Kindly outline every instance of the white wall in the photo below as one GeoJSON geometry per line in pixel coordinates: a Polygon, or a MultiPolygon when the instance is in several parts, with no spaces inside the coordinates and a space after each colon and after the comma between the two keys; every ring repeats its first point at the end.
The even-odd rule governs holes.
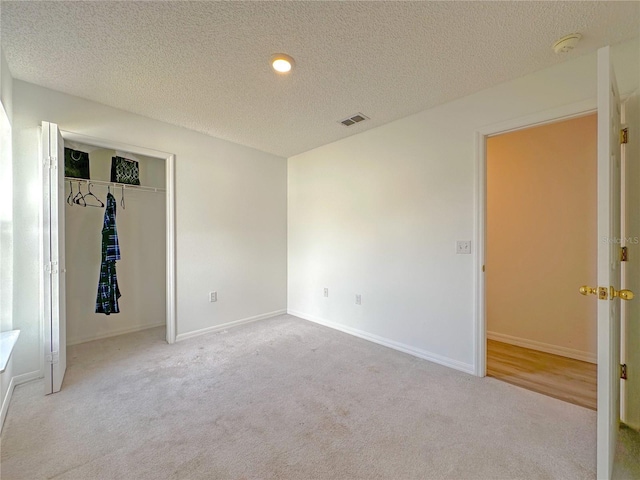
{"type": "MultiPolygon", "coordinates": [[[[125,209],[121,208],[121,188],[111,188],[112,193],[117,198],[116,221],[122,258],[117,264],[118,283],[122,296],[119,301],[120,313],[109,315],[95,313],[97,285],[101,263],[101,234],[105,209],[74,205],[65,204],[66,252],[66,278],[67,344],[69,345],[166,324],[166,230],[165,193],[125,189],[125,209]]],[[[139,163],[141,185],[165,188],[165,160],[137,155],[139,163]]],[[[109,181],[111,161],[116,151],[105,149],[96,149],[89,153],[91,179],[109,181]]],[[[94,185],[91,191],[106,204],[107,186],[94,185]]],[[[73,193],[78,193],[78,182],[72,182],[73,193]]],[[[69,182],[65,182],[65,198],[70,192],[69,182]]],[[[87,186],[82,184],[82,192],[87,193],[87,186]]]]}
{"type": "Polygon", "coordinates": [[[218,139],[20,81],[14,81],[14,155],[15,195],[14,212],[16,226],[14,326],[21,329],[21,343],[15,351],[14,367],[18,373],[40,370],[39,271],[38,209],[40,200],[39,171],[39,125],[42,120],[58,123],[62,130],[176,154],[177,329],[182,334],[286,309],[286,159],[218,139]],[[206,293],[211,290],[218,291],[218,303],[209,303],[206,293]]]}
{"type": "Polygon", "coordinates": [[[488,338],[595,363],[597,359],[597,303],[585,301],[575,286],[597,284],[596,256],[597,251],[597,114],[586,116],[493,136],[486,141],[487,178],[486,269],[485,275],[487,334],[488,338]]]}
{"type": "MultiPolygon", "coordinates": [[[[13,329],[13,222],[12,199],[12,149],[11,134],[12,112],[12,92],[13,80],[5,59],[3,51],[0,46],[0,193],[0,331],[9,331],[13,329]]],[[[10,358],[5,370],[0,376],[0,430],[4,421],[12,393],[13,373],[13,358],[10,358]]]]}
{"type": "MultiPolygon", "coordinates": [[[[474,266],[478,253],[472,244],[472,255],[455,255],[455,241],[474,238],[476,171],[475,131],[483,127],[595,97],[596,93],[596,53],[572,60],[290,158],[288,185],[289,239],[288,310],[292,313],[381,341],[465,371],[472,372],[474,359],[474,266]],[[362,306],[355,305],[354,294],[362,294],[362,306]],[[329,298],[323,298],[323,287],[329,287],[329,298]]],[[[638,41],[614,47],[614,59],[622,92],[632,91],[637,85],[638,41]]]]}
{"type": "Polygon", "coordinates": [[[0,331],[12,330],[13,262],[13,230],[12,157],[11,127],[12,89],[13,81],[3,53],[0,48],[0,182],[0,331]]]}

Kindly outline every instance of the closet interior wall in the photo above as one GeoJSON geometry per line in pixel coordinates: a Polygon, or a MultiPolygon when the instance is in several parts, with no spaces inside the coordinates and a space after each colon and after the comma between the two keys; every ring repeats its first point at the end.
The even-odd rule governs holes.
{"type": "MultiPolygon", "coordinates": [[[[122,188],[111,186],[111,192],[117,200],[116,221],[122,258],[116,264],[119,287],[122,295],[119,301],[120,313],[108,315],[94,313],[101,260],[101,233],[105,209],[65,204],[66,257],[67,265],[66,287],[67,329],[67,345],[75,344],[158,326],[166,325],[166,193],[162,192],[141,191],[134,188],[124,188],[125,209],[121,207],[122,188]]],[[[165,162],[161,159],[134,155],[139,164],[141,185],[165,189],[165,162]]],[[[93,149],[89,154],[91,180],[110,181],[111,160],[116,151],[107,149],[93,149]]],[[[93,185],[92,192],[106,204],[107,185],[93,185]]],[[[68,179],[65,183],[65,199],[70,194],[70,187],[68,179]]],[[[78,189],[78,181],[71,181],[74,195],[78,189]]],[[[87,183],[81,183],[82,193],[87,193],[87,183]]]]}

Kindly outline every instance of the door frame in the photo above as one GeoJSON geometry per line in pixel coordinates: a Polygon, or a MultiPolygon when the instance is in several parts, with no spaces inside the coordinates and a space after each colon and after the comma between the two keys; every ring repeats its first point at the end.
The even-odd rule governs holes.
{"type": "Polygon", "coordinates": [[[486,146],[487,138],[502,134],[584,116],[597,112],[597,100],[596,97],[545,111],[480,128],[475,133],[476,168],[474,238],[477,254],[474,269],[474,302],[475,306],[474,321],[474,374],[479,377],[486,377],[486,288],[483,268],[486,256],[486,223],[487,165],[486,146]]]}
{"type": "Polygon", "coordinates": [[[117,141],[93,137],[60,129],[60,133],[65,141],[70,141],[98,147],[129,152],[135,154],[162,159],[165,161],[166,212],[166,342],[172,344],[176,342],[177,330],[176,299],[176,219],[175,196],[175,154],[138,146],[132,145],[117,141]]]}

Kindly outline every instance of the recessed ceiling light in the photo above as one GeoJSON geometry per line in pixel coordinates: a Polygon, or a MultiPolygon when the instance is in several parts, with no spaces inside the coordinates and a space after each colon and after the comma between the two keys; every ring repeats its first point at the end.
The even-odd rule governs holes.
{"type": "Polygon", "coordinates": [[[276,54],[272,56],[271,61],[272,67],[276,72],[281,73],[288,73],[292,69],[295,62],[291,56],[284,54],[276,54]]]}

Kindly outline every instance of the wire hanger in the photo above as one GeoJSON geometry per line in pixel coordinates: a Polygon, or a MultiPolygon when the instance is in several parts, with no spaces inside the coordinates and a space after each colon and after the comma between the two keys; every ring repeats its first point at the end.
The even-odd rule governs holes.
{"type": "Polygon", "coordinates": [[[123,210],[125,209],[125,203],[124,192],[125,188],[123,184],[121,187],[121,201],[120,203],[123,210]]]}
{"type": "Polygon", "coordinates": [[[81,191],[81,182],[78,182],[78,193],[72,198],[73,203],[86,207],[86,201],[84,200],[84,196],[81,191]]]}
{"type": "Polygon", "coordinates": [[[71,206],[73,206],[73,190],[72,183],[73,182],[69,181],[70,188],[70,192],[66,200],[67,204],[68,204],[71,206]]]}
{"type": "Polygon", "coordinates": [[[103,202],[91,191],[92,183],[88,183],[88,193],[84,196],[85,202],[85,206],[96,207],[97,207],[101,208],[105,206],[103,202]],[[91,204],[87,204],[86,202],[86,198],[88,197],[93,197],[99,204],[100,205],[91,204]]]}

